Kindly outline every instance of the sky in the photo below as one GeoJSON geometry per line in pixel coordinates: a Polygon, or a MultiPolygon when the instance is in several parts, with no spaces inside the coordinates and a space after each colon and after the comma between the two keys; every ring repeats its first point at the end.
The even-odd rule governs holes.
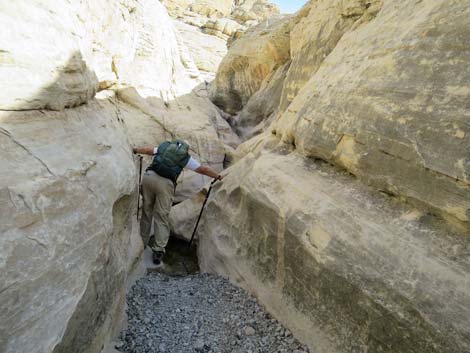
{"type": "Polygon", "coordinates": [[[300,9],[307,1],[308,0],[270,0],[280,6],[281,12],[282,13],[293,13],[300,9]]]}

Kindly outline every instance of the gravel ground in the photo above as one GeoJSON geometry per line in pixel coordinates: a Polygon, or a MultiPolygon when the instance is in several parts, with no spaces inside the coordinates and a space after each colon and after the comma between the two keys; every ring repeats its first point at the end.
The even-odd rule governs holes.
{"type": "Polygon", "coordinates": [[[120,342],[115,346],[119,351],[133,353],[149,353],[158,352],[173,353],[196,352],[250,353],[285,352],[294,353],[308,352],[308,349],[297,341],[292,334],[262,309],[256,299],[243,290],[230,284],[228,280],[214,275],[204,274],[194,274],[183,277],[176,277],[160,273],[150,273],[137,282],[128,294],[127,301],[128,326],[126,331],[121,333],[120,342]]]}

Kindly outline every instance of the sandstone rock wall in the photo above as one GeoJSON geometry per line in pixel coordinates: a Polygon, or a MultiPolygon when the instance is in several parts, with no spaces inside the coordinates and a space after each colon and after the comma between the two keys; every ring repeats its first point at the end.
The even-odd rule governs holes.
{"type": "Polygon", "coordinates": [[[218,106],[231,114],[241,136],[246,138],[259,133],[236,150],[239,159],[211,201],[200,232],[201,268],[223,273],[255,292],[269,308],[308,342],[314,352],[466,352],[470,346],[468,323],[470,262],[467,255],[470,244],[469,125],[468,90],[470,79],[466,41],[470,30],[467,19],[470,1],[371,1],[362,0],[334,1],[312,0],[298,13],[266,28],[261,25],[250,30],[232,45],[218,72],[210,96],[218,106]],[[257,63],[269,63],[257,70],[257,63]],[[281,23],[285,31],[275,31],[281,23]]]}
{"type": "MultiPolygon", "coordinates": [[[[465,21],[467,2],[450,3],[435,0],[424,3],[406,2],[397,8],[393,2],[352,0],[335,2],[313,1],[285,24],[290,42],[273,38],[276,44],[289,51],[289,57],[282,56],[281,63],[289,63],[287,75],[276,84],[282,91],[277,108],[272,106],[265,111],[256,109],[257,119],[253,119],[253,107],[259,107],[272,91],[271,80],[279,66],[264,66],[265,70],[258,69],[257,62],[272,62],[274,55],[270,52],[253,48],[267,41],[260,25],[235,43],[222,63],[212,88],[212,99],[218,106],[232,114],[239,112],[235,120],[245,128],[252,128],[262,120],[276,120],[269,129],[285,143],[293,144],[307,157],[321,158],[332,162],[358,176],[371,185],[430,208],[444,216],[468,223],[470,210],[469,183],[470,160],[466,152],[469,146],[467,123],[468,107],[464,99],[470,76],[466,67],[466,53],[464,39],[469,29],[465,21]],[[250,64],[242,67],[238,63],[251,55],[250,64]],[[460,14],[450,24],[446,23],[455,11],[460,14]]],[[[272,37],[277,32],[270,30],[272,37]]]]}
{"type": "Polygon", "coordinates": [[[470,238],[465,232],[451,230],[446,223],[366,187],[350,175],[324,163],[308,159],[286,148],[274,148],[259,154],[250,153],[228,170],[228,176],[216,188],[206,210],[200,230],[199,259],[203,270],[224,274],[256,295],[274,315],[290,327],[297,336],[310,346],[312,352],[466,352],[470,347],[468,319],[470,304],[470,294],[468,287],[470,238]]]}
{"type": "MultiPolygon", "coordinates": [[[[240,1],[236,0],[224,1],[200,0],[164,0],[163,3],[167,8],[170,14],[179,22],[182,22],[192,27],[183,26],[179,26],[180,34],[186,38],[186,42],[193,42],[196,38],[197,45],[194,43],[189,45],[195,52],[197,57],[199,51],[198,46],[203,46],[209,49],[213,47],[217,48],[221,38],[226,43],[234,38],[239,38],[246,29],[274,16],[275,18],[279,13],[279,8],[275,5],[266,0],[262,0],[254,1],[250,0],[240,1]],[[211,39],[206,36],[202,45],[200,31],[204,33],[219,39],[211,39]]],[[[217,60],[215,70],[209,72],[215,72],[221,60],[217,60]]],[[[217,58],[218,56],[212,49],[211,54],[217,58]]],[[[203,65],[202,70],[208,71],[203,65]]],[[[214,77],[209,77],[211,82],[214,77]]]]}
{"type": "Polygon", "coordinates": [[[127,1],[122,3],[112,0],[97,2],[91,1],[77,2],[43,0],[32,6],[28,1],[17,1],[13,4],[2,3],[1,13],[3,30],[0,36],[1,56],[1,85],[11,87],[1,98],[0,109],[17,110],[48,108],[57,110],[82,104],[92,97],[100,84],[103,88],[117,82],[137,87],[142,94],[161,97],[167,100],[181,94],[190,92],[192,87],[190,79],[186,74],[176,41],[176,33],[164,8],[156,1],[127,1]],[[160,23],[155,23],[154,18],[160,18],[160,23]],[[161,38],[168,38],[163,44],[161,38]]]}
{"type": "MultiPolygon", "coordinates": [[[[0,351],[5,353],[36,352],[100,352],[109,340],[124,307],[126,282],[142,250],[135,215],[137,196],[137,161],[133,159],[130,145],[153,145],[175,136],[190,140],[194,157],[220,170],[223,166],[225,153],[237,145],[238,140],[218,110],[209,100],[204,78],[164,8],[158,1],[60,1],[18,1],[0,4],[0,87],[3,93],[0,99],[0,250],[0,351]]],[[[180,199],[191,195],[207,181],[188,173],[182,179],[177,191],[180,199]]]]}
{"type": "Polygon", "coordinates": [[[86,105],[61,112],[48,112],[35,110],[27,112],[0,112],[2,152],[0,156],[2,167],[0,178],[1,238],[0,309],[2,313],[0,328],[0,352],[52,352],[61,341],[65,346],[61,351],[88,351],[87,347],[96,346],[92,351],[98,352],[107,339],[106,334],[99,335],[96,331],[102,329],[109,334],[112,317],[123,306],[125,282],[135,254],[130,255],[131,234],[137,235],[131,224],[136,198],[136,181],[132,156],[122,124],[117,117],[117,110],[110,104],[93,100],[86,105]],[[66,341],[80,343],[67,346],[66,341]],[[91,295],[93,299],[84,299],[91,295]]]}

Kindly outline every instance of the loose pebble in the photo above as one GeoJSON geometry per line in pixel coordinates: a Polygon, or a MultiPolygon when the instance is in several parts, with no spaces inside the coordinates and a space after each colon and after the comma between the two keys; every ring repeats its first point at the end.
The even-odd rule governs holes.
{"type": "Polygon", "coordinates": [[[120,352],[137,353],[229,352],[233,353],[242,352],[260,353],[269,352],[291,352],[308,353],[308,349],[299,342],[261,307],[255,298],[245,291],[232,285],[227,279],[211,274],[195,274],[184,277],[173,277],[159,273],[150,273],[135,284],[128,294],[127,301],[128,326],[121,334],[119,343],[115,346],[120,352]]]}

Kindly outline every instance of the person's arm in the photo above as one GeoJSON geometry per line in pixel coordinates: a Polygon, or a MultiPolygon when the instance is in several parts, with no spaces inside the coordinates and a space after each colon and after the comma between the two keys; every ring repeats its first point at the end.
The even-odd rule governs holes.
{"type": "Polygon", "coordinates": [[[225,177],[221,175],[216,172],[212,169],[208,167],[204,166],[201,166],[193,171],[210,177],[214,179],[221,180],[225,177]]]}
{"type": "Polygon", "coordinates": [[[133,150],[134,154],[141,154],[150,155],[154,155],[154,147],[134,147],[133,150]]]}

